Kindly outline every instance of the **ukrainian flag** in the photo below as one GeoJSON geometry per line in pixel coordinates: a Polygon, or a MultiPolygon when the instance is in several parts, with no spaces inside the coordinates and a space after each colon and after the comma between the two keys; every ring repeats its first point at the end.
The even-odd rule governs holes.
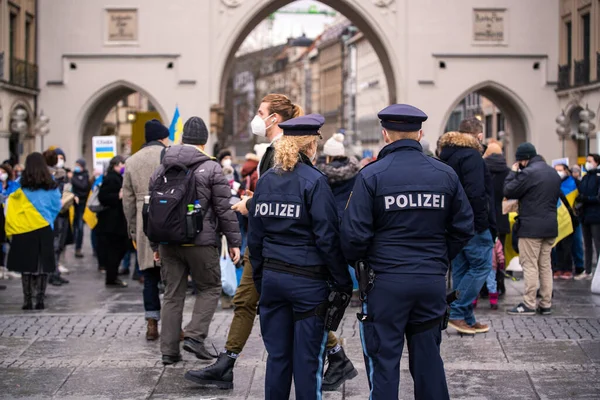
{"type": "MultiPolygon", "coordinates": [[[[571,217],[565,204],[560,200],[558,200],[557,207],[557,213],[558,235],[554,243],[553,247],[557,245],[560,241],[570,235],[574,232],[571,217]]],[[[504,252],[505,250],[505,264],[508,265],[512,259],[518,255],[512,246],[512,233],[513,225],[518,214],[516,213],[509,213],[510,233],[506,236],[504,252]]],[[[570,197],[566,196],[570,203],[570,197]]]]}
{"type": "Polygon", "coordinates": [[[573,209],[575,202],[575,200],[579,194],[576,183],[574,178],[569,177],[563,181],[562,180],[561,186],[561,190],[567,199],[570,205],[573,209]]]}
{"type": "Polygon", "coordinates": [[[175,112],[170,125],[169,130],[169,138],[173,144],[177,144],[179,143],[183,130],[183,124],[178,107],[176,106],[175,112]]]}

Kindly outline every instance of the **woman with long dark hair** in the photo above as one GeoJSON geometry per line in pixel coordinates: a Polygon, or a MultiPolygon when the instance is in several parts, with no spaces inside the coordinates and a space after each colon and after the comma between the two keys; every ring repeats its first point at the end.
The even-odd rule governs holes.
{"type": "Polygon", "coordinates": [[[44,309],[45,292],[49,274],[54,273],[56,269],[56,261],[54,256],[53,237],[53,228],[54,222],[61,208],[61,196],[56,183],[50,174],[43,156],[39,153],[32,153],[27,157],[24,170],[20,182],[22,186],[9,196],[6,207],[6,233],[10,240],[10,247],[7,264],[9,270],[21,273],[24,298],[23,310],[29,310],[33,308],[32,298],[35,290],[36,302],[35,309],[44,309]]]}
{"type": "Polygon", "coordinates": [[[123,194],[122,189],[124,169],[124,158],[121,156],[116,156],[111,159],[98,194],[99,201],[106,209],[97,213],[98,222],[95,229],[96,229],[98,243],[98,257],[100,264],[106,268],[106,286],[122,288],[127,287],[127,283],[118,278],[118,273],[119,265],[129,247],[130,240],[128,236],[127,224],[123,209],[122,198],[123,194]]]}

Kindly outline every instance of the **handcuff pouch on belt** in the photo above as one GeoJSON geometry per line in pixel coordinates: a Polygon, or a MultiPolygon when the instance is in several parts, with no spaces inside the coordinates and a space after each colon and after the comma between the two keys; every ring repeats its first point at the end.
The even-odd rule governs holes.
{"type": "Polygon", "coordinates": [[[351,296],[348,294],[343,292],[331,291],[326,301],[322,303],[314,309],[303,313],[295,313],[294,318],[294,322],[296,322],[313,316],[317,316],[324,320],[325,326],[324,325],[326,331],[335,331],[337,330],[342,319],[345,311],[350,302],[351,296]]]}

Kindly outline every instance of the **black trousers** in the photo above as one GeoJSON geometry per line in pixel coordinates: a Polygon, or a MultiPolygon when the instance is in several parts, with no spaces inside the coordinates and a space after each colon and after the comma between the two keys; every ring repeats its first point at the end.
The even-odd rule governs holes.
{"type": "Polygon", "coordinates": [[[592,260],[594,252],[593,248],[595,247],[596,253],[600,253],[600,224],[582,224],[582,228],[584,241],[585,257],[585,272],[590,273],[592,272],[592,260]]]}
{"type": "Polygon", "coordinates": [[[555,247],[555,255],[554,272],[572,272],[573,270],[572,246],[573,244],[574,236],[575,235],[571,234],[560,241],[555,247]]]}
{"type": "Polygon", "coordinates": [[[114,283],[117,279],[119,266],[123,258],[129,247],[130,239],[126,236],[122,236],[100,233],[96,236],[98,241],[97,246],[98,257],[100,265],[104,267],[106,271],[106,283],[109,284],[114,283]]]}

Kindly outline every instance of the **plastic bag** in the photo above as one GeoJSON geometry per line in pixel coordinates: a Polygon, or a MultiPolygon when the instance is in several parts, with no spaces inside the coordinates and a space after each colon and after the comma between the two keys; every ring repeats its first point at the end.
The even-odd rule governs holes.
{"type": "Polygon", "coordinates": [[[87,207],[91,212],[97,213],[103,211],[106,207],[101,204],[99,200],[99,196],[100,186],[102,185],[99,185],[94,188],[90,197],[88,200],[87,207]]]}
{"type": "Polygon", "coordinates": [[[228,253],[228,249],[226,239],[223,235],[222,242],[222,249],[220,258],[221,278],[223,292],[229,296],[233,296],[236,292],[238,283],[236,273],[236,268],[228,253]]]}

